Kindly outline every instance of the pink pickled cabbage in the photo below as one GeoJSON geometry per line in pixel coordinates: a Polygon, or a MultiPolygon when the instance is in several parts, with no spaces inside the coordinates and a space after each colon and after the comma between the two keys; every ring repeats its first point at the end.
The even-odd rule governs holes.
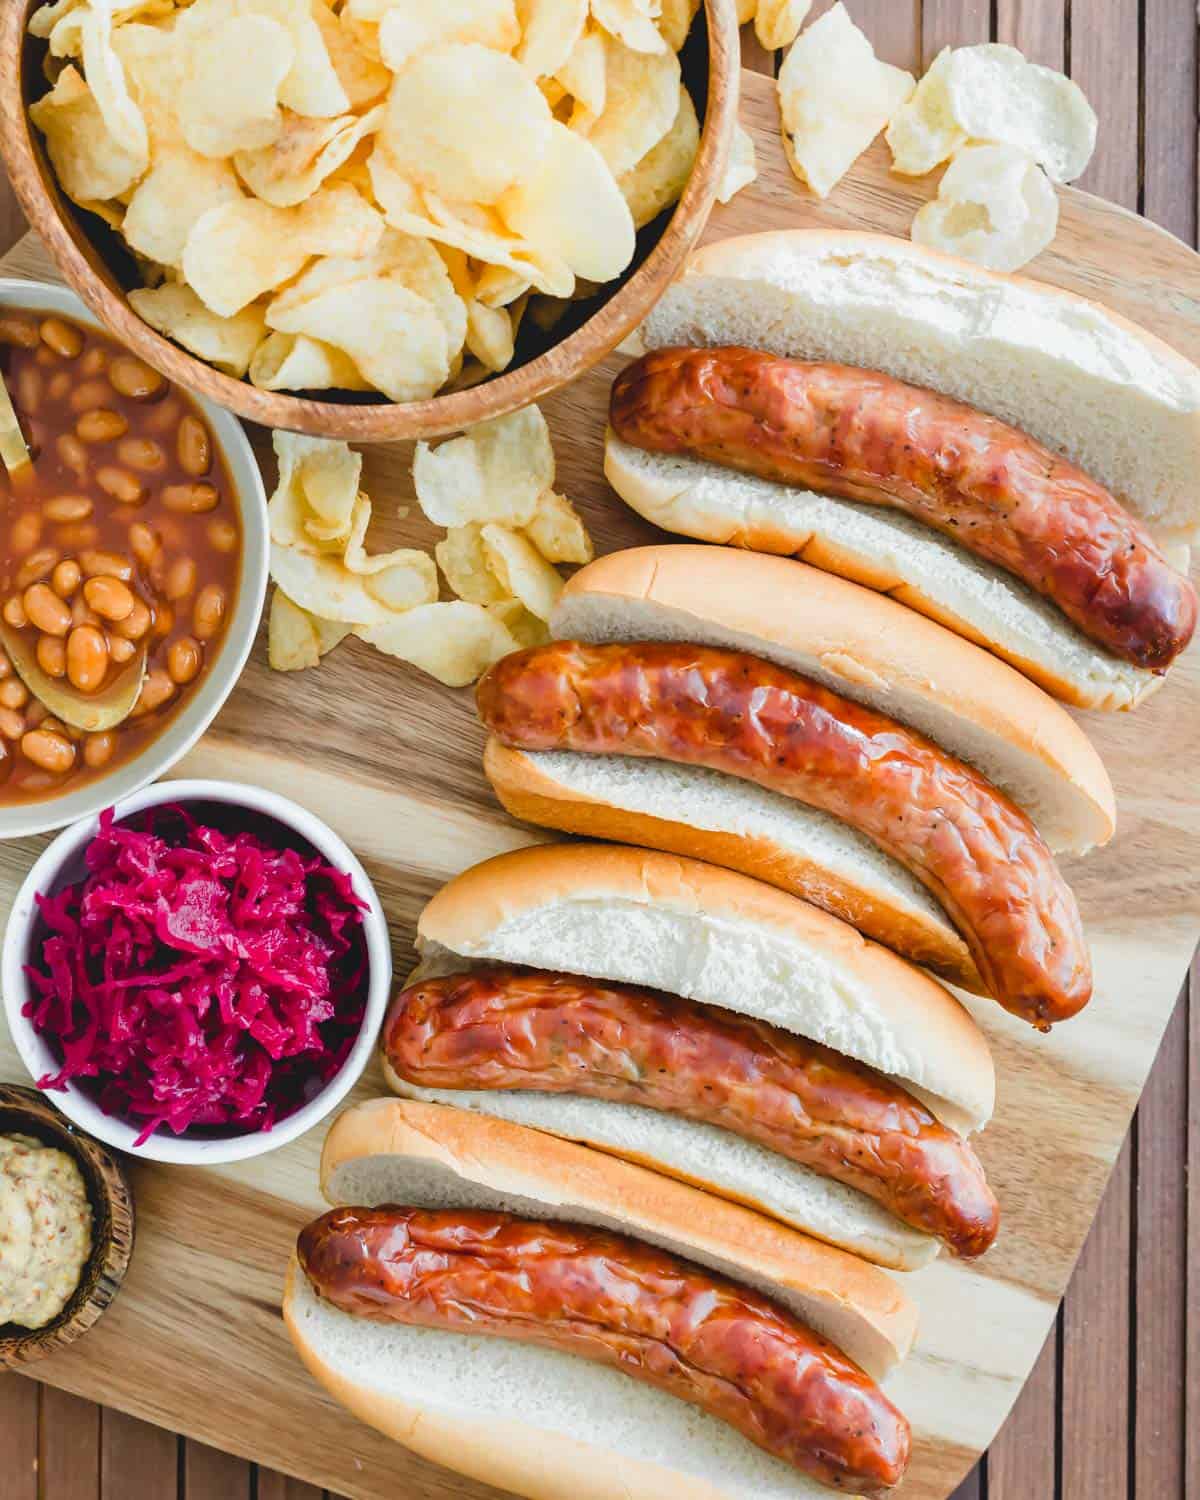
{"type": "Polygon", "coordinates": [[[268,1129],[312,1099],[342,1066],[362,1025],[367,987],[367,961],[361,902],[348,877],[311,852],[276,847],[251,831],[226,833],[174,806],[117,825],[110,808],[86,853],[87,877],[53,895],[38,895],[40,960],[25,968],[34,993],[23,1012],[62,1058],[59,1071],[37,1080],[41,1088],[60,1089],[76,1080],[106,1112],[139,1127],[138,1146],[161,1126],[179,1134],[194,1128],[228,1135],[268,1129]]]}

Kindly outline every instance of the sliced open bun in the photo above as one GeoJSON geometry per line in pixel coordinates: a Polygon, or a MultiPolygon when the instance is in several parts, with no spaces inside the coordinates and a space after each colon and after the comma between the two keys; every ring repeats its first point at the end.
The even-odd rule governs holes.
{"type": "Polygon", "coordinates": [[[619,756],[524,751],[505,746],[492,737],[485,748],[484,770],[504,808],[515,818],[570,833],[662,849],[743,872],[814,903],[851,924],[867,936],[969,991],[987,993],[966,945],[932,895],[907,870],[858,831],[827,814],[753,784],[709,770],[619,756]]]}
{"type": "Polygon", "coordinates": [[[1167,344],[1101,305],[1042,283],[990,271],[888,235],[810,228],[723,239],[700,250],[650,313],[641,331],[646,347],[738,344],[792,357],[828,360],[874,369],[944,392],[1017,426],[1068,458],[1105,486],[1163,540],[1187,540],[1198,535],[1200,512],[1195,476],[1200,466],[1200,370],[1167,344]]]}
{"type": "Polygon", "coordinates": [[[615,845],[559,844],[520,849],[474,866],[448,882],[427,904],[418,922],[418,946],[423,956],[444,962],[445,955],[518,964],[646,986],[728,1009],[812,1038],[899,1080],[950,1126],[965,1133],[986,1123],[994,1104],[994,1068],[985,1039],[964,1007],[939,983],[820,909],[736,872],[663,853],[615,845]]]}
{"type": "Polygon", "coordinates": [[[1086,735],[1059,704],[998,658],[881,594],[789,559],[718,547],[675,545],[626,550],[604,556],[574,574],[561,595],[550,623],[556,636],[594,642],[677,640],[741,650],[766,658],[918,729],[954,755],[974,765],[1026,810],[1053,849],[1081,852],[1110,838],[1115,826],[1115,799],[1106,770],[1086,735]]]}
{"type": "Polygon", "coordinates": [[[660,528],[702,541],[790,556],[886,594],[990,650],[1059,699],[1080,707],[1114,711],[1133,708],[1166,680],[1095,646],[1060,610],[1007,572],[978,558],[929,527],[896,512],[743,475],[709,462],[645,451],[624,443],[610,431],[606,440],[605,471],[610,484],[631,508],[660,528]]]}

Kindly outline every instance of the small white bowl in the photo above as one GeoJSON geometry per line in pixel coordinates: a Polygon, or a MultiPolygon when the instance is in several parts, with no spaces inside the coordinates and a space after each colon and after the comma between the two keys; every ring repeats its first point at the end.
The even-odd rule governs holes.
{"type": "MultiPolygon", "coordinates": [[[[207,1166],[243,1160],[273,1151],[308,1131],[336,1107],[359,1078],[373,1052],[389,998],[392,975],[391,951],[386,920],[378,896],[362,865],[341,838],[322,821],[289,799],[250,785],[199,779],[164,782],[125,798],[114,810],[118,821],[146,808],[173,804],[221,803],[268,817],[317,850],[330,864],[349,875],[357,894],[368,904],[363,920],[368,962],[368,991],[362,1029],[340,1070],[309,1103],[268,1130],[227,1138],[209,1139],[156,1131],[141,1147],[133,1148],[139,1130],[115,1116],[108,1115],[72,1082],[64,1092],[46,1091],[46,1095],[69,1119],[93,1136],[140,1159],[207,1166]]],[[[21,1011],[32,992],[23,967],[29,961],[37,920],[36,893],[54,892],[83,875],[85,849],[99,829],[98,817],[89,818],[64,831],[45,849],[22,884],[9,917],[0,954],[0,975],[6,1020],[19,1056],[35,1080],[60,1067],[52,1050],[21,1011]]]]}
{"type": "MultiPolygon", "coordinates": [[[[255,641],[268,579],[269,549],[265,492],[259,467],[243,427],[234,416],[202,397],[194,396],[227,462],[241,516],[243,532],[243,556],[236,605],[219,652],[178,714],[139,754],[77,790],[35,801],[0,806],[0,839],[18,838],[55,829],[96,813],[154,781],[184,756],[214,719],[235,686],[255,641]]],[[[73,292],[55,284],[0,277],[0,308],[48,309],[107,334],[105,327],[73,292]]]]}

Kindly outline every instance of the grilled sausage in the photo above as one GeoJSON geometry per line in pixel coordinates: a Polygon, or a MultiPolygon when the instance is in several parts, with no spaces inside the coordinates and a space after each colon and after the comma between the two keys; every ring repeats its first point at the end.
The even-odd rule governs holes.
{"type": "Polygon", "coordinates": [[[613,1233],[566,1224],[530,1221],[491,1211],[338,1208],[307,1226],[299,1235],[298,1258],[316,1293],[347,1313],[383,1321],[510,1338],[576,1354],[619,1369],[721,1418],[763,1449],[828,1485],[856,1493],[895,1486],[903,1475],[911,1445],[908,1423],[866,1374],[840,1351],[776,1304],[661,1251],[613,1233]]]}
{"type": "Polygon", "coordinates": [[[1043,1030],[1079,1011],[1092,995],[1091,969],[1077,906],[1042,839],[1025,814],[980,774],[897,722],[751,654],[668,642],[603,645],[555,642],[508,655],[488,671],[477,687],[477,703],[483,723],[506,745],[529,750],[561,749],[646,757],[712,769],[751,781],[828,812],[858,829],[914,873],[938,898],[967,943],[988,991],[1007,1009],[1043,1030]]]}
{"type": "Polygon", "coordinates": [[[400,1077],[419,1087],[442,1089],[519,1089],[580,1095],[630,1103],[722,1127],[869,1195],[907,1224],[942,1240],[959,1256],[981,1255],[994,1242],[999,1210],[973,1150],[898,1084],[827,1047],[756,1020],[654,991],[537,971],[491,967],[414,984],[395,998],[382,1035],[387,1062],[400,1077]]]}
{"type": "Polygon", "coordinates": [[[1168,563],[1149,534],[1102,485],[1025,434],[956,400],[873,371],[786,359],[742,348],[656,350],[626,368],[613,385],[609,420],[620,439],[636,447],[662,453],[684,453],[771,480],[902,510],[1014,576],[1057,606],[1090,640],[1124,660],[1161,674],[1189,643],[1196,625],[1198,599],[1189,581],[1168,563]]]}

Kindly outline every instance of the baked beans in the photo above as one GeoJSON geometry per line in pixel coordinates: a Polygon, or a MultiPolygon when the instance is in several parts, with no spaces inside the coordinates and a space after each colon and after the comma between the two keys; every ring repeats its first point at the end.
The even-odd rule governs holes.
{"type": "Polygon", "coordinates": [[[77,358],[82,351],[85,339],[78,327],[59,318],[51,317],[43,320],[39,327],[40,338],[52,349],[64,358],[73,360],[77,358]]]}

